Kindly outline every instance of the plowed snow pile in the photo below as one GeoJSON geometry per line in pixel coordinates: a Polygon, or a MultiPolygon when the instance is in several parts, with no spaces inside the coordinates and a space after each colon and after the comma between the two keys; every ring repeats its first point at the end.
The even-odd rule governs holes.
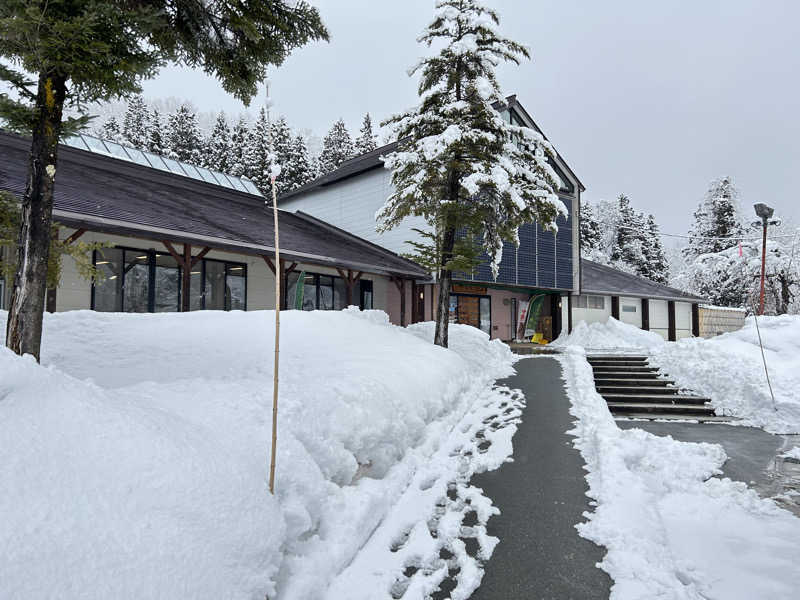
{"type": "Polygon", "coordinates": [[[3,598],[280,598],[312,598],[352,559],[414,477],[415,467],[426,460],[498,377],[510,374],[513,357],[507,347],[469,326],[450,326],[454,351],[432,346],[424,330],[410,331],[390,325],[382,312],[287,312],[282,316],[282,332],[276,497],[267,492],[272,393],[273,313],[106,314],[83,311],[46,316],[42,365],[2,349],[0,353],[0,593],[3,598]]]}
{"type": "Polygon", "coordinates": [[[556,347],[580,346],[593,351],[647,351],[661,346],[665,343],[662,337],[656,333],[643,330],[639,328],[622,322],[609,316],[607,321],[588,324],[584,321],[579,321],[570,334],[564,333],[549,345],[556,347]]]}
{"type": "Polygon", "coordinates": [[[774,405],[770,394],[758,341],[758,334],[753,317],[749,317],[741,330],[708,339],[694,338],[663,345],[653,353],[653,361],[679,385],[692,389],[711,398],[717,413],[742,417],[740,424],[758,426],[774,433],[800,433],[800,323],[800,316],[784,315],[776,317],[759,317],[758,322],[775,400],[774,405]]]}

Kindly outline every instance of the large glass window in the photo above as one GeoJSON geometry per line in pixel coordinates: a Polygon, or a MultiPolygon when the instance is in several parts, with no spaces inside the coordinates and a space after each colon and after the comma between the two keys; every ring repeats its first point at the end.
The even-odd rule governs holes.
{"type": "Polygon", "coordinates": [[[149,312],[150,274],[150,258],[147,252],[129,251],[125,250],[124,255],[123,292],[123,311],[128,312],[149,312]]]}
{"type": "MultiPolygon", "coordinates": [[[[94,310],[108,312],[162,312],[179,311],[181,306],[182,270],[170,254],[153,251],[123,248],[104,248],[94,252],[94,264],[103,277],[93,285],[92,306],[94,310]]],[[[190,274],[190,310],[212,309],[223,310],[246,310],[246,293],[247,273],[245,264],[203,259],[195,264],[190,274]]]]}
{"type": "Polygon", "coordinates": [[[478,328],[486,333],[491,335],[491,300],[489,296],[483,296],[464,294],[451,294],[450,298],[449,313],[449,322],[454,323],[467,324],[478,328]]]}
{"type": "MultiPolygon", "coordinates": [[[[298,294],[298,281],[302,273],[303,278],[302,287],[302,301],[300,305],[303,310],[340,310],[347,307],[347,287],[343,278],[336,276],[292,271],[286,278],[286,304],[289,309],[298,308],[298,302],[301,298],[298,294]]],[[[353,302],[359,301],[361,308],[368,308],[372,308],[372,281],[366,282],[362,281],[360,289],[354,286],[353,297],[353,302]],[[365,288],[367,291],[367,306],[365,307],[364,294],[365,288]],[[361,297],[357,296],[361,289],[361,297]]]]}

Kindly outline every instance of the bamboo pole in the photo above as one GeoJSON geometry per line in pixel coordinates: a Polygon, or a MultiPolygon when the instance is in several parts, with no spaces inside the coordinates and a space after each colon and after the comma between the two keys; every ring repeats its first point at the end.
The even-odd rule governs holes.
{"type": "Polygon", "coordinates": [[[271,180],[273,203],[274,229],[275,259],[275,325],[274,358],[273,393],[272,432],[269,480],[269,492],[274,495],[274,484],[276,457],[277,435],[278,395],[279,385],[279,356],[281,289],[281,282],[283,270],[280,258],[277,198],[275,182],[277,176],[273,173],[271,180]]]}

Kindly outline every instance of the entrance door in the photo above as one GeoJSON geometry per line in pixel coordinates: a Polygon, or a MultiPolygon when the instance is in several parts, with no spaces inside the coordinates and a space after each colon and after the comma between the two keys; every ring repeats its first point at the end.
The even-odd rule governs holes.
{"type": "Polygon", "coordinates": [[[479,298],[474,296],[460,296],[458,302],[457,323],[465,324],[480,328],[480,313],[479,298]]]}
{"type": "Polygon", "coordinates": [[[486,333],[491,335],[491,302],[489,296],[485,296],[458,294],[454,294],[450,296],[450,322],[470,325],[480,329],[486,333]]]}

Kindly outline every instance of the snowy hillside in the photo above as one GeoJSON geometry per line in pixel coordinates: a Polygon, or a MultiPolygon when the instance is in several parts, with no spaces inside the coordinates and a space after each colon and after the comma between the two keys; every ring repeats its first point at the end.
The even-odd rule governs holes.
{"type": "Polygon", "coordinates": [[[85,311],[46,315],[42,366],[2,349],[0,357],[0,568],[4,597],[160,598],[309,598],[325,587],[351,560],[409,484],[418,465],[424,464],[467,412],[480,402],[496,377],[510,374],[513,358],[507,347],[473,328],[454,325],[450,329],[453,351],[432,346],[424,325],[412,331],[389,325],[381,312],[289,312],[282,315],[281,384],[275,498],[267,492],[271,407],[273,313],[104,314],[85,311]]]}

